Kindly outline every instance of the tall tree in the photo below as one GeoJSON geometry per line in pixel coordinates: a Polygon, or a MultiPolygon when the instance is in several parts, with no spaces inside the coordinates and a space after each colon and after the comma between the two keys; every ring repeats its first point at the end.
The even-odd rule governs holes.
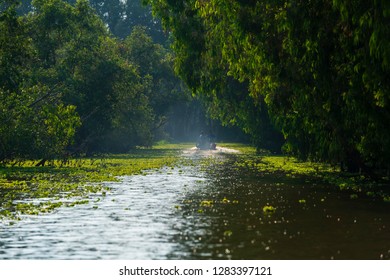
{"type": "Polygon", "coordinates": [[[123,39],[129,35],[134,27],[141,25],[146,27],[153,40],[159,43],[164,43],[166,39],[159,20],[153,18],[150,7],[143,5],[141,0],[90,0],[92,7],[95,8],[98,13],[107,24],[113,34],[118,37],[123,39]]]}
{"type": "Polygon", "coordinates": [[[135,27],[131,35],[125,40],[114,38],[87,0],[78,0],[73,4],[60,0],[33,0],[32,5],[33,12],[21,16],[17,14],[17,1],[2,1],[0,23],[1,34],[0,83],[0,120],[0,162],[20,158],[38,158],[49,159],[63,155],[68,150],[90,153],[99,152],[124,152],[135,146],[150,145],[160,132],[159,128],[165,123],[171,107],[182,98],[180,93],[185,91],[172,69],[173,54],[161,45],[154,43],[146,31],[147,27],[135,27]]]}
{"type": "Polygon", "coordinates": [[[35,75],[33,70],[36,60],[36,53],[29,34],[28,24],[18,17],[16,11],[17,1],[2,1],[6,6],[2,6],[0,20],[0,28],[1,32],[0,45],[0,119],[0,161],[4,161],[25,158],[51,158],[61,153],[71,142],[79,123],[79,118],[73,105],[64,105],[59,98],[60,90],[35,81],[35,75]]]}
{"type": "MultiPolygon", "coordinates": [[[[362,168],[367,170],[375,165],[389,169],[389,130],[384,128],[390,123],[388,102],[389,94],[389,10],[388,1],[327,1],[319,0],[307,2],[278,0],[256,1],[205,1],[197,0],[157,1],[149,0],[156,14],[161,17],[165,26],[171,31],[174,38],[174,46],[178,56],[177,63],[178,72],[193,90],[206,97],[214,90],[214,94],[220,102],[228,102],[235,109],[240,108],[239,103],[230,103],[231,95],[218,83],[229,84],[227,76],[242,84],[246,89],[239,94],[240,98],[258,106],[258,110],[266,107],[272,122],[283,134],[286,141],[284,150],[302,157],[344,163],[351,172],[362,168]],[[222,65],[218,69],[215,64],[222,65]]],[[[252,122],[259,124],[265,119],[245,118],[240,126],[244,127],[252,122]]]]}
{"type": "Polygon", "coordinates": [[[281,134],[277,132],[271,123],[263,100],[259,99],[254,102],[249,93],[249,84],[247,80],[234,76],[227,60],[227,53],[220,47],[230,44],[232,27],[229,25],[212,30],[208,25],[208,21],[203,19],[197,1],[173,1],[165,2],[149,1],[153,5],[155,13],[160,16],[165,27],[169,29],[173,38],[173,48],[176,53],[176,71],[191,89],[198,96],[207,104],[208,110],[212,117],[220,119],[226,125],[238,125],[247,133],[251,135],[254,142],[259,146],[277,151],[282,143],[281,134]]]}
{"type": "MultiPolygon", "coordinates": [[[[107,26],[111,32],[113,34],[117,37],[123,39],[130,35],[133,27],[141,25],[146,27],[148,29],[148,33],[152,36],[153,40],[162,44],[166,42],[167,36],[164,32],[158,19],[153,18],[151,10],[149,6],[143,5],[142,0],[89,0],[88,2],[107,26]]],[[[17,11],[21,14],[26,14],[34,10],[34,5],[32,5],[32,0],[20,0],[21,4],[17,11]]],[[[73,5],[78,1],[75,0],[63,0],[63,1],[73,5]]]]}

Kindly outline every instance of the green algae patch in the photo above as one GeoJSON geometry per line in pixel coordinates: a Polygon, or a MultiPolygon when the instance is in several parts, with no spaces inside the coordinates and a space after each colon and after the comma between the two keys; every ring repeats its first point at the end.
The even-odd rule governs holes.
{"type": "Polygon", "coordinates": [[[214,200],[203,200],[202,202],[201,200],[200,206],[203,207],[212,207],[214,202],[212,201],[214,200]]]}
{"type": "Polygon", "coordinates": [[[267,205],[263,207],[263,213],[267,214],[271,214],[275,212],[276,210],[276,208],[270,205],[267,205]]]}
{"type": "MultiPolygon", "coordinates": [[[[162,142],[151,148],[137,148],[127,154],[111,155],[102,155],[86,158],[70,159],[66,161],[56,160],[48,161],[46,166],[36,167],[37,161],[22,161],[17,164],[0,166],[0,220],[19,219],[21,215],[34,215],[51,212],[60,207],[74,207],[80,204],[87,204],[93,199],[103,199],[110,190],[104,182],[120,180],[120,176],[131,175],[146,175],[146,170],[159,169],[163,167],[171,168],[197,165],[200,171],[217,172],[228,162],[232,172],[236,170],[240,172],[251,171],[247,174],[267,174],[271,176],[301,177],[314,182],[323,182],[333,185],[338,186],[340,190],[351,192],[351,199],[366,197],[382,200],[386,202],[390,202],[390,193],[384,191],[389,184],[389,180],[375,181],[358,174],[349,174],[342,172],[337,167],[324,163],[300,161],[292,157],[273,155],[266,151],[260,151],[248,145],[227,143],[222,143],[218,146],[240,151],[233,154],[226,153],[221,156],[207,156],[195,158],[188,156],[182,157],[183,150],[194,148],[194,143],[172,144],[162,142]]],[[[237,204],[238,200],[231,198],[224,197],[214,200],[204,200],[199,203],[199,213],[213,207],[215,203],[222,204],[237,204]]],[[[263,212],[272,213],[271,208],[264,208],[263,212]]],[[[303,198],[299,203],[304,204],[303,198]]]]}
{"type": "Polygon", "coordinates": [[[252,155],[242,159],[236,162],[236,166],[249,168],[254,169],[260,172],[265,172],[269,173],[282,172],[287,173],[289,177],[293,177],[297,175],[316,176],[325,173],[338,173],[341,171],[335,167],[328,164],[323,163],[309,162],[303,162],[291,157],[283,156],[276,156],[261,154],[257,156],[252,155]]]}
{"type": "Polygon", "coordinates": [[[46,166],[36,167],[37,161],[22,161],[17,164],[0,166],[0,220],[19,219],[21,215],[36,215],[53,211],[59,207],[72,207],[89,202],[89,197],[93,194],[96,200],[96,196],[104,198],[110,190],[102,182],[117,181],[119,176],[141,174],[146,170],[157,169],[165,166],[172,167],[178,165],[180,160],[179,156],[183,148],[189,148],[191,144],[171,145],[166,144],[147,149],[135,149],[128,154],[112,155],[102,155],[86,158],[70,159],[66,161],[60,160],[49,161],[46,166]]]}
{"type": "Polygon", "coordinates": [[[273,155],[265,151],[256,151],[254,148],[242,147],[236,144],[231,146],[241,151],[241,154],[237,155],[234,164],[237,169],[243,170],[247,169],[259,173],[273,175],[277,176],[281,175],[292,178],[300,177],[310,181],[323,182],[332,185],[337,186],[340,190],[352,193],[351,198],[355,199],[359,197],[369,197],[373,199],[380,200],[387,202],[390,196],[390,179],[385,177],[373,179],[361,174],[353,174],[341,171],[338,166],[320,162],[302,161],[295,158],[281,155],[273,155]]]}

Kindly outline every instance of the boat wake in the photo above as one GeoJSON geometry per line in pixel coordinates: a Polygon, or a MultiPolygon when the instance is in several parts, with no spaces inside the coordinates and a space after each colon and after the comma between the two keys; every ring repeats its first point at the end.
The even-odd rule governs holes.
{"type": "Polygon", "coordinates": [[[234,149],[223,147],[216,146],[218,147],[214,150],[203,150],[196,147],[193,147],[189,149],[184,150],[183,153],[186,155],[203,155],[207,156],[209,155],[226,154],[239,153],[239,151],[234,149]]]}

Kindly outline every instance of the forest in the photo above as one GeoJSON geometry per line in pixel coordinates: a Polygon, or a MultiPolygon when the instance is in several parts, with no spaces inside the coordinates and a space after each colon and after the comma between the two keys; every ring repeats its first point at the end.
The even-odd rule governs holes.
{"type": "Polygon", "coordinates": [[[133,1],[131,8],[133,22],[121,22],[128,28],[124,31],[114,22],[125,18],[126,7],[118,1],[102,6],[100,1],[91,2],[85,1],[38,1],[1,1],[0,34],[0,162],[6,163],[28,159],[43,159],[42,164],[47,160],[58,158],[103,152],[127,152],[130,148],[138,146],[149,146],[157,139],[164,137],[163,127],[175,106],[190,110],[193,102],[189,91],[173,72],[174,55],[167,46],[165,34],[153,25],[158,25],[158,21],[153,19],[150,10],[143,7],[139,1],[133,1]],[[118,8],[116,12],[110,10],[118,8]]]}
{"type": "MultiPolygon", "coordinates": [[[[245,1],[166,0],[162,1],[79,0],[75,1],[43,0],[24,1],[1,0],[0,34],[0,162],[4,163],[22,159],[47,159],[97,152],[125,152],[135,146],[151,146],[155,141],[167,137],[167,123],[173,119],[190,121],[182,117],[197,110],[195,104],[202,104],[202,113],[226,126],[236,127],[248,135],[256,147],[295,156],[304,160],[328,162],[353,172],[362,171],[368,174],[388,173],[390,169],[390,113],[389,108],[390,70],[390,3],[385,0],[285,1],[281,0],[245,1]]],[[[191,124],[187,124],[187,131],[191,130],[191,124]]]]}
{"type": "MultiPolygon", "coordinates": [[[[60,271],[63,278],[76,279],[85,274],[69,275],[75,271],[68,266],[52,271],[35,263],[28,269],[18,270],[2,260],[26,259],[75,260],[327,260],[390,260],[390,0],[0,0],[0,273],[0,274],[28,278],[51,279],[60,271]]],[[[328,272],[330,278],[342,270],[355,280],[368,278],[361,270],[335,262],[340,271],[328,267],[329,261],[309,272],[306,262],[297,277],[311,279],[328,272]]],[[[378,278],[389,273],[385,262],[364,262],[368,276],[378,278]],[[378,263],[384,264],[386,271],[373,267],[378,263]]],[[[247,276],[239,263],[214,269],[214,275],[247,276]]],[[[99,269],[83,268],[91,279],[107,278],[100,261],[99,269]]],[[[276,277],[285,277],[279,272],[292,270],[274,265],[272,270],[276,277]]],[[[110,267],[110,280],[117,268],[110,267]]]]}

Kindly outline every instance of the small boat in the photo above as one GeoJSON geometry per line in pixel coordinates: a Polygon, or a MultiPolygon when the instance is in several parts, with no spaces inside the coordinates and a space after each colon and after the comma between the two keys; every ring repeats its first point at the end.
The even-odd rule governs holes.
{"type": "Polygon", "coordinates": [[[196,144],[196,147],[201,150],[216,150],[216,143],[214,142],[215,138],[216,137],[212,134],[206,134],[202,131],[200,135],[196,144]]]}
{"type": "Polygon", "coordinates": [[[201,143],[196,143],[196,147],[201,150],[216,150],[217,145],[215,144],[217,143],[213,142],[206,141],[201,143]]]}

